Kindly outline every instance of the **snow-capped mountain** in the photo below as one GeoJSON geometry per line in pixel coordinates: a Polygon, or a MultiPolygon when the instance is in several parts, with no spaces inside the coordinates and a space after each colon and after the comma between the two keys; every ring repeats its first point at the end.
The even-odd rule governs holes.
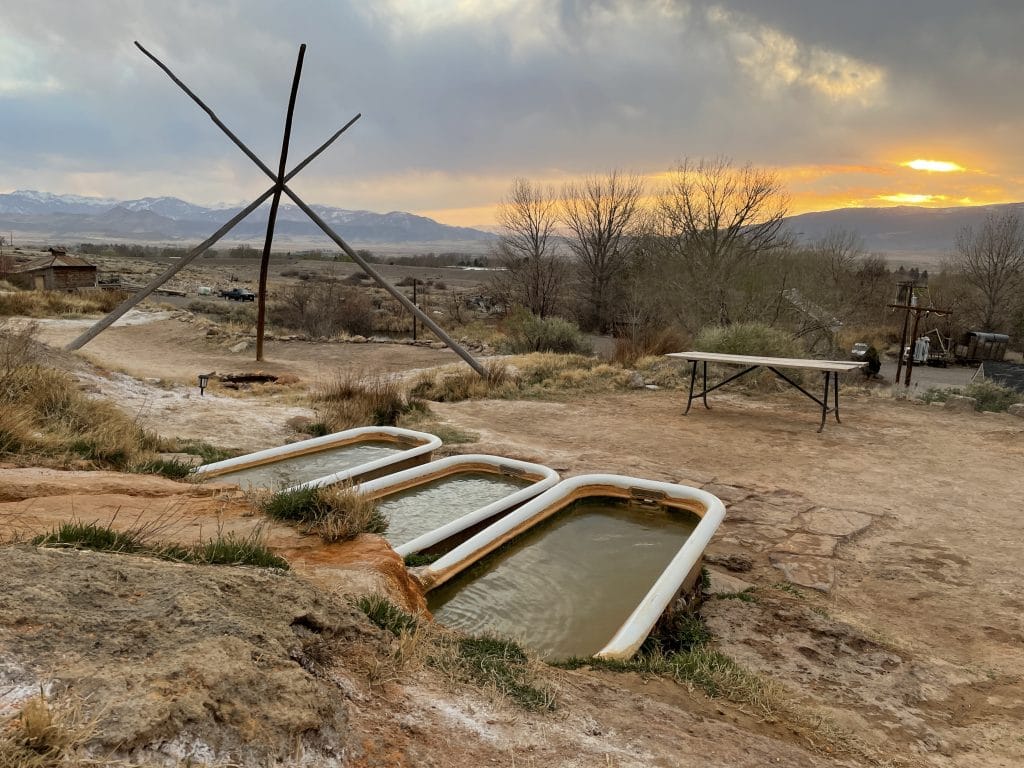
{"type": "MultiPolygon", "coordinates": [[[[158,241],[204,238],[241,210],[241,205],[200,206],[174,197],[151,197],[122,201],[109,198],[60,195],[30,190],[19,190],[0,195],[0,230],[28,231],[67,239],[76,237],[91,238],[103,237],[158,241]]],[[[384,214],[361,210],[354,211],[313,204],[313,209],[343,236],[355,242],[421,242],[489,240],[495,237],[491,233],[470,228],[449,226],[425,217],[397,211],[384,214]]],[[[275,231],[282,236],[311,236],[321,231],[293,204],[281,204],[275,231]]],[[[259,238],[265,230],[269,206],[265,205],[237,225],[230,236],[237,238],[259,238]]]]}

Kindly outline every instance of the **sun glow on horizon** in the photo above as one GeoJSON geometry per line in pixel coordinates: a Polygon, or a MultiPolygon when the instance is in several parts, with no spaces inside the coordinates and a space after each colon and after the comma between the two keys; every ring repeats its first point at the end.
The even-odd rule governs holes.
{"type": "Polygon", "coordinates": [[[945,161],[922,159],[916,159],[900,164],[915,170],[944,173],[955,172],[962,172],[966,170],[963,166],[951,161],[945,161]]]}
{"type": "Polygon", "coordinates": [[[946,195],[919,194],[913,193],[898,193],[887,195],[879,195],[878,199],[893,203],[902,204],[925,204],[935,202],[941,202],[947,200],[946,195]]]}

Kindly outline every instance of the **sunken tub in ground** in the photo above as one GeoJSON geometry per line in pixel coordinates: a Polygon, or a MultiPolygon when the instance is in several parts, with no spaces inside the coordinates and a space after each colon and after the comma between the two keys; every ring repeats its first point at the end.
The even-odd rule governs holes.
{"type": "Polygon", "coordinates": [[[615,475],[594,474],[568,478],[480,532],[417,574],[427,592],[428,604],[437,621],[471,633],[485,632],[513,638],[550,660],[581,656],[626,659],[635,653],[677,595],[694,588],[699,576],[702,553],[725,515],[724,504],[712,494],[686,486],[615,475]]]}
{"type": "Polygon", "coordinates": [[[357,488],[358,492],[377,501],[378,508],[388,520],[389,526],[385,536],[400,555],[405,556],[417,553],[442,554],[473,533],[555,485],[560,478],[555,471],[543,465],[485,454],[466,454],[441,459],[361,484],[357,488]]]}
{"type": "Polygon", "coordinates": [[[200,479],[212,478],[237,483],[244,488],[291,489],[301,486],[319,486],[367,480],[428,462],[441,443],[439,438],[431,434],[395,427],[360,427],[265,450],[198,467],[194,474],[200,479]]]}

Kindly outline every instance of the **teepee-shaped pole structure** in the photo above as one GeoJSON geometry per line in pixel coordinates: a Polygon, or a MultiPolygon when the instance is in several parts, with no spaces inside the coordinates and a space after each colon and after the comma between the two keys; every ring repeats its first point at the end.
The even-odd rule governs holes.
{"type": "Polygon", "coordinates": [[[277,211],[281,195],[285,195],[315,223],[335,244],[379,285],[396,299],[481,376],[487,378],[487,369],[454,340],[432,319],[389,282],[351,247],[308,205],[288,187],[288,182],[324,151],[359,118],[358,114],[289,172],[285,174],[294,109],[306,45],[300,46],[287,112],[278,172],[274,172],[233,133],[201,99],[173,74],[171,70],[136,41],[136,46],[165,72],[211,119],[246,156],[272,180],[272,186],[199,245],[69,344],[66,349],[73,350],[81,348],[222,238],[236,225],[268,199],[272,200],[261,264],[257,332],[257,360],[262,360],[263,354],[266,285],[269,262],[277,211]]]}

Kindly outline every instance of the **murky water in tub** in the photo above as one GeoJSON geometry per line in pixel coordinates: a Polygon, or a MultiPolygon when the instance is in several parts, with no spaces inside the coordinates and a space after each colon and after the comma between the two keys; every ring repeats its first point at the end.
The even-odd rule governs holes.
{"type": "Polygon", "coordinates": [[[530,480],[520,479],[487,472],[464,472],[437,479],[408,490],[383,497],[378,503],[378,509],[386,515],[389,521],[386,537],[393,546],[399,546],[460,517],[501,499],[531,484],[530,480]]]}
{"type": "Polygon", "coordinates": [[[446,584],[427,594],[429,607],[438,622],[472,633],[488,632],[516,639],[548,660],[593,655],[610,640],[688,538],[700,520],[697,515],[684,511],[641,508],[608,499],[585,499],[534,528],[446,584]]]}
{"type": "Polygon", "coordinates": [[[219,475],[214,479],[238,483],[242,488],[251,487],[274,489],[288,487],[322,477],[396,454],[401,451],[408,450],[411,446],[387,441],[364,441],[325,450],[219,475]]]}

